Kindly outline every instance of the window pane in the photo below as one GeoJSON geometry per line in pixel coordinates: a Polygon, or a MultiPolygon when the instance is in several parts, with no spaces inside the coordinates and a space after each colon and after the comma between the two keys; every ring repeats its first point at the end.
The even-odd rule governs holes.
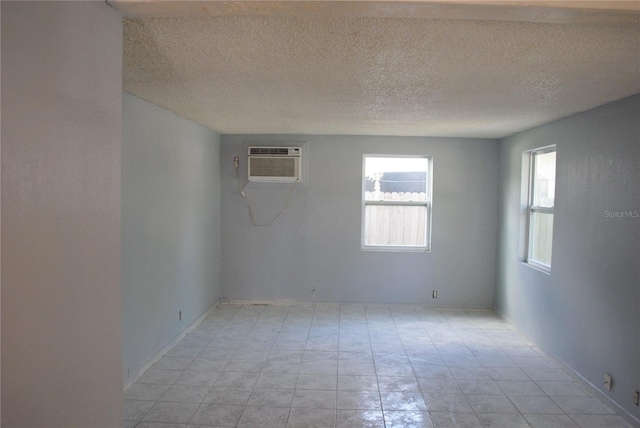
{"type": "Polygon", "coordinates": [[[531,260],[546,266],[551,266],[552,244],[553,220],[553,214],[533,211],[531,214],[530,221],[530,232],[529,241],[530,245],[529,252],[529,260],[531,260]]]}
{"type": "Polygon", "coordinates": [[[365,231],[364,244],[374,246],[426,246],[427,206],[399,206],[367,205],[365,208],[365,231]]]}
{"type": "Polygon", "coordinates": [[[556,151],[544,153],[534,155],[534,169],[533,198],[532,205],[542,207],[554,207],[555,188],[556,156],[556,151]]]}
{"type": "Polygon", "coordinates": [[[427,175],[429,160],[425,158],[402,158],[366,157],[365,162],[365,201],[427,201],[427,175]]]}

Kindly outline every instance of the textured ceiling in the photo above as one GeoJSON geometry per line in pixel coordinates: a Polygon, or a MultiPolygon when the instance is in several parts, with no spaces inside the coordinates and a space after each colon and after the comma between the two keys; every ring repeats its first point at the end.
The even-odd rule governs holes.
{"type": "Polygon", "coordinates": [[[550,23],[495,20],[363,17],[355,16],[274,16],[246,15],[125,19],[124,26],[124,90],[221,133],[277,133],[444,136],[499,138],[640,92],[640,27],[637,22],[550,23]]]}

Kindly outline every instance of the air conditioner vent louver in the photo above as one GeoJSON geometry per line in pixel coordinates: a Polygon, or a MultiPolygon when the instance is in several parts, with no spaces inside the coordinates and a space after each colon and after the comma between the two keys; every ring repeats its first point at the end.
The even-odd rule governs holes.
{"type": "Polygon", "coordinates": [[[249,147],[249,155],[259,155],[282,156],[300,156],[300,148],[278,147],[249,147]]]}
{"type": "Polygon", "coordinates": [[[248,148],[248,177],[249,181],[258,182],[295,182],[301,179],[301,147],[264,147],[254,146],[248,148]]]}

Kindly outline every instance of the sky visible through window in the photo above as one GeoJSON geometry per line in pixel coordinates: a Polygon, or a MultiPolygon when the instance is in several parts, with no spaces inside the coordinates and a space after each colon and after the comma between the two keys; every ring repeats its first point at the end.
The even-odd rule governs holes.
{"type": "Polygon", "coordinates": [[[556,151],[545,153],[535,155],[535,177],[533,201],[532,200],[534,206],[554,207],[555,189],[556,163],[556,151]]]}
{"type": "Polygon", "coordinates": [[[428,167],[428,158],[384,157],[367,157],[365,164],[365,176],[370,177],[375,174],[386,172],[410,172],[427,171],[428,167]]]}

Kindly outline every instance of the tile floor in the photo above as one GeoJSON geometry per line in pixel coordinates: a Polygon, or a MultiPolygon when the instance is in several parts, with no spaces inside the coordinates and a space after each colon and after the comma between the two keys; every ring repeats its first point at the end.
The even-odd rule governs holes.
{"type": "Polygon", "coordinates": [[[362,306],[315,306],[221,305],[125,391],[125,426],[140,428],[251,427],[261,428],[364,427],[469,427],[498,428],[631,427],[608,406],[571,378],[550,359],[490,311],[441,310],[406,308],[373,308],[362,306]]]}

